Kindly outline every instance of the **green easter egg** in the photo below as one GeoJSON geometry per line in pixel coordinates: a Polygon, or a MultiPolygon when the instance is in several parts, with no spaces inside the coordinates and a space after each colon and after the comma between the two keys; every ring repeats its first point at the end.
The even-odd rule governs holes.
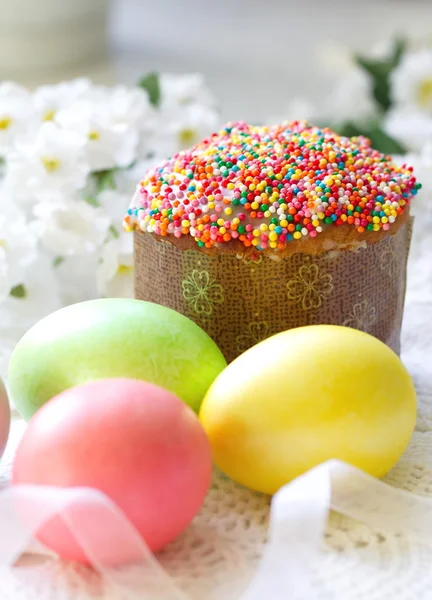
{"type": "Polygon", "coordinates": [[[226,362],[220,350],[207,334],[193,322],[181,314],[160,305],[133,299],[99,299],[72,305],[55,312],[40,321],[26,333],[17,345],[10,361],[8,382],[11,396],[18,410],[25,419],[29,419],[44,403],[67,388],[97,379],[122,377],[140,379],[160,385],[181,398],[197,412],[207,390],[216,377],[226,367],[226,362]]]}

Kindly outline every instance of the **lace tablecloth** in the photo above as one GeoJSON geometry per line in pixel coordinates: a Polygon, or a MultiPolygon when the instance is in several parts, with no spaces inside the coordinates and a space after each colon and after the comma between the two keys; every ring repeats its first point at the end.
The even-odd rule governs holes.
{"type": "MultiPolygon", "coordinates": [[[[187,531],[160,555],[160,561],[179,587],[196,600],[238,600],[257,566],[266,540],[269,515],[269,499],[240,487],[216,472],[212,488],[202,511],[187,531]]],[[[373,529],[337,514],[331,514],[323,545],[323,559],[314,572],[313,598],[309,595],[307,600],[424,600],[432,598],[432,583],[430,579],[432,548],[426,545],[412,542],[399,533],[373,529]]],[[[411,444],[403,457],[385,479],[392,485],[423,496],[432,496],[432,364],[430,350],[432,335],[432,267],[428,247],[428,238],[419,235],[412,251],[403,334],[403,359],[414,378],[418,393],[419,411],[417,426],[411,444]]],[[[101,597],[102,584],[97,574],[88,569],[54,559],[37,559],[31,567],[14,569],[0,568],[0,600],[84,600],[101,597]]],[[[9,446],[1,463],[0,486],[6,486],[14,449],[25,427],[15,414],[9,446]]],[[[120,598],[106,592],[105,598],[120,598]]]]}

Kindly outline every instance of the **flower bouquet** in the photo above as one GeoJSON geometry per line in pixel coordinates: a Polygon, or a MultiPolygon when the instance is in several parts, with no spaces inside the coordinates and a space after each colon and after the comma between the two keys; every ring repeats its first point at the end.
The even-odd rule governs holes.
{"type": "Polygon", "coordinates": [[[0,85],[0,337],[0,372],[4,371],[8,350],[35,321],[63,305],[100,296],[133,296],[133,237],[123,233],[121,224],[139,173],[153,162],[198,140],[216,127],[219,117],[215,101],[199,75],[174,76],[150,74],[142,79],[136,87],[101,87],[83,79],[38,88],[32,92],[14,83],[5,82],[0,85]]]}

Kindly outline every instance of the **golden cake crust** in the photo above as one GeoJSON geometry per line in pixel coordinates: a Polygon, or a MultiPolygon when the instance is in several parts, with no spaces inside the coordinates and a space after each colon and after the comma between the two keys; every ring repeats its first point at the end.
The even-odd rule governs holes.
{"type": "Polygon", "coordinates": [[[259,251],[253,247],[247,248],[237,240],[232,240],[228,243],[216,244],[211,248],[199,247],[191,236],[185,236],[178,238],[171,236],[162,236],[138,231],[137,235],[151,235],[157,240],[162,240],[170,243],[181,250],[195,250],[210,256],[226,253],[252,257],[262,255],[266,255],[278,261],[284,257],[299,253],[314,256],[333,250],[355,250],[379,242],[396,234],[401,226],[411,218],[408,206],[395,222],[390,230],[366,231],[360,233],[354,228],[344,225],[339,227],[329,226],[316,238],[307,237],[293,240],[282,250],[271,248],[259,251]]]}

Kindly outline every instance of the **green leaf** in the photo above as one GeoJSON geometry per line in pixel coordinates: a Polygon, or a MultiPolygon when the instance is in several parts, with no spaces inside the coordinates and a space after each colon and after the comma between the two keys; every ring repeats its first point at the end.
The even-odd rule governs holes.
{"type": "Polygon", "coordinates": [[[372,80],[373,95],[378,105],[386,112],[392,105],[390,79],[391,72],[399,63],[406,48],[406,40],[399,39],[395,40],[393,49],[391,55],[386,59],[381,60],[369,59],[359,55],[355,56],[355,62],[364,70],[368,73],[372,80]]]}
{"type": "Polygon", "coordinates": [[[19,299],[25,298],[27,296],[27,292],[24,286],[25,285],[20,284],[12,288],[10,292],[10,296],[19,299]]]}
{"type": "Polygon", "coordinates": [[[357,56],[356,59],[357,64],[365,70],[372,79],[372,86],[374,98],[379,106],[386,112],[391,106],[390,81],[390,74],[393,68],[389,61],[376,61],[357,56]]]}
{"type": "Polygon", "coordinates": [[[340,135],[347,137],[356,137],[360,135],[363,135],[362,132],[357,125],[349,121],[339,126],[332,127],[333,130],[340,135]]]}
{"type": "Polygon", "coordinates": [[[161,92],[159,74],[152,72],[143,77],[138,83],[138,87],[139,87],[147,91],[149,98],[150,102],[154,107],[158,107],[160,105],[161,97],[161,92]]]}
{"type": "Polygon", "coordinates": [[[365,70],[372,78],[377,79],[381,79],[387,76],[391,70],[390,62],[386,61],[371,60],[357,55],[356,60],[357,64],[365,70]]]}
{"type": "Polygon", "coordinates": [[[394,46],[392,55],[391,59],[393,64],[393,68],[395,68],[399,64],[402,57],[405,52],[407,47],[407,43],[406,40],[402,39],[396,39],[394,43],[394,46]]]}
{"type": "Polygon", "coordinates": [[[379,122],[374,120],[362,126],[351,122],[346,122],[340,125],[332,126],[335,131],[341,135],[348,137],[354,137],[363,136],[370,139],[373,148],[385,154],[403,154],[407,152],[407,149],[395,139],[388,135],[382,128],[379,122]]]}
{"type": "Polygon", "coordinates": [[[386,112],[390,109],[392,105],[391,94],[391,89],[389,81],[389,77],[387,76],[382,79],[374,81],[373,90],[374,97],[380,107],[386,112]]]}
{"type": "Polygon", "coordinates": [[[95,178],[97,193],[101,193],[102,192],[109,189],[116,189],[115,175],[116,169],[106,169],[108,170],[97,171],[93,173],[93,177],[95,178]]]}
{"type": "Polygon", "coordinates": [[[118,239],[120,236],[120,234],[117,228],[113,225],[112,224],[109,228],[109,231],[114,239],[118,239]]]}
{"type": "Polygon", "coordinates": [[[52,262],[53,267],[57,267],[61,265],[64,262],[65,258],[61,256],[55,256],[52,262]]]}
{"type": "Polygon", "coordinates": [[[402,144],[395,139],[390,136],[378,126],[379,127],[372,128],[365,133],[366,137],[368,137],[371,141],[373,149],[374,148],[385,154],[393,155],[398,154],[404,154],[408,151],[402,144]]]}
{"type": "Polygon", "coordinates": [[[84,200],[89,204],[94,207],[99,207],[100,205],[98,199],[93,196],[85,196],[84,200]]]}

